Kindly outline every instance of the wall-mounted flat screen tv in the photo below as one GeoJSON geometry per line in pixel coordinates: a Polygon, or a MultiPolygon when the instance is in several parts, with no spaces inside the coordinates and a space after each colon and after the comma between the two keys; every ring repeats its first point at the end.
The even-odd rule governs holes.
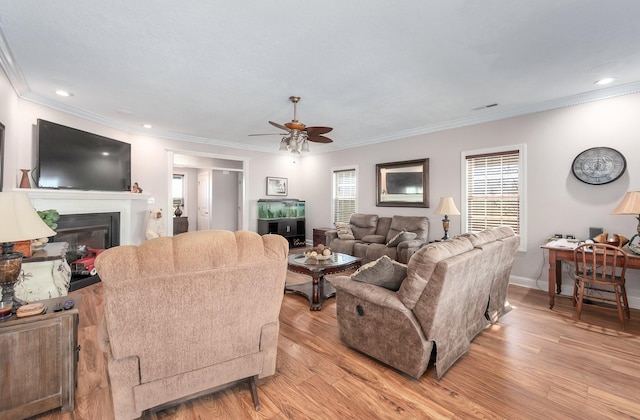
{"type": "Polygon", "coordinates": [[[38,161],[35,173],[36,182],[39,188],[65,189],[111,191],[129,191],[131,184],[131,148],[130,144],[44,120],[38,118],[37,127],[38,161]]]}

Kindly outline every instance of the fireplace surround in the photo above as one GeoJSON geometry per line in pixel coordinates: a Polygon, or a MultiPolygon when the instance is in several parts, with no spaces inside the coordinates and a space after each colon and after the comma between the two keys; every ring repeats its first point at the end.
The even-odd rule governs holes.
{"type": "Polygon", "coordinates": [[[127,192],[114,192],[67,190],[29,189],[14,189],[14,191],[26,192],[37,210],[55,209],[61,215],[80,215],[96,213],[119,213],[120,217],[118,236],[120,245],[138,245],[145,240],[145,226],[147,207],[147,202],[150,198],[149,194],[143,194],[127,192]]]}
{"type": "MultiPolygon", "coordinates": [[[[114,192],[34,189],[14,189],[27,193],[32,203],[37,210],[55,209],[61,216],[56,230],[58,234],[52,239],[57,242],[68,242],[70,246],[67,259],[70,264],[81,255],[81,247],[85,247],[97,249],[108,248],[119,245],[137,245],[145,240],[144,226],[146,218],[148,194],[143,194],[127,192],[114,192]]],[[[70,291],[76,290],[100,280],[95,276],[80,276],[73,276],[70,291]]]]}

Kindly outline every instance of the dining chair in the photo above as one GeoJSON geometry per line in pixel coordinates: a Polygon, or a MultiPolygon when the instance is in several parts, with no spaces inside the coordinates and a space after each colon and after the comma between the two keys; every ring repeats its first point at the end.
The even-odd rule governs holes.
{"type": "Polygon", "coordinates": [[[574,278],[573,303],[577,308],[577,318],[580,320],[585,300],[591,301],[596,300],[616,304],[619,319],[624,331],[625,325],[625,317],[630,320],[630,313],[625,286],[625,277],[627,265],[627,256],[624,250],[618,247],[603,243],[590,243],[579,245],[574,251],[574,259],[575,269],[574,278]]]}

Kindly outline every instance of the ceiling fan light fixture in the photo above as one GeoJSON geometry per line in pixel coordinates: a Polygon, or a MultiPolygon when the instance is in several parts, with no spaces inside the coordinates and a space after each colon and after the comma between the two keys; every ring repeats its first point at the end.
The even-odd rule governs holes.
{"type": "Polygon", "coordinates": [[[288,149],[288,144],[284,137],[280,142],[279,151],[287,151],[288,149]]]}
{"type": "Polygon", "coordinates": [[[306,139],[302,142],[301,151],[304,152],[308,152],[310,151],[309,147],[309,143],[307,139],[306,139]]]}

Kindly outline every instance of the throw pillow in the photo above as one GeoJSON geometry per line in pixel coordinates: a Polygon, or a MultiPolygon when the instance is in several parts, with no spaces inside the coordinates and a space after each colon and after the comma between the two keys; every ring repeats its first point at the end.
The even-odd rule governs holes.
{"type": "Polygon", "coordinates": [[[335,225],[337,230],[337,234],[339,239],[348,239],[352,240],[355,239],[351,227],[349,223],[341,222],[336,222],[335,225]]]}
{"type": "Polygon", "coordinates": [[[395,291],[399,290],[400,286],[406,275],[406,265],[395,262],[385,255],[376,260],[364,265],[351,275],[351,280],[367,283],[395,291]]]}
{"type": "Polygon", "coordinates": [[[416,233],[412,232],[401,231],[387,242],[386,246],[389,247],[393,247],[397,246],[401,242],[415,239],[418,235],[416,233]]]}
{"type": "Polygon", "coordinates": [[[388,282],[391,285],[390,290],[397,291],[400,287],[405,278],[407,278],[407,265],[394,260],[391,260],[393,271],[393,273],[388,282]]]}

